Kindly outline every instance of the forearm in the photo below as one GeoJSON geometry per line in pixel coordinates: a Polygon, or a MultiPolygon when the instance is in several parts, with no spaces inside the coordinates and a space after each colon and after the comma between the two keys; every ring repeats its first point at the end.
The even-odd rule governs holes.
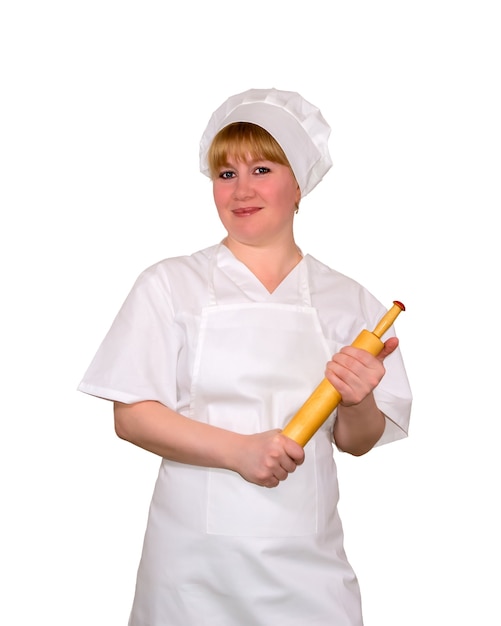
{"type": "Polygon", "coordinates": [[[339,405],[337,415],[334,426],[333,435],[336,446],[341,450],[356,456],[360,456],[366,453],[373,448],[384,432],[385,424],[385,415],[378,409],[372,393],[359,403],[349,406],[339,405]]]}
{"type": "Polygon", "coordinates": [[[193,420],[174,411],[156,401],[146,401],[133,404],[114,403],[115,430],[119,437],[155,454],[174,461],[208,467],[235,468],[235,458],[242,439],[242,435],[193,420]]]}

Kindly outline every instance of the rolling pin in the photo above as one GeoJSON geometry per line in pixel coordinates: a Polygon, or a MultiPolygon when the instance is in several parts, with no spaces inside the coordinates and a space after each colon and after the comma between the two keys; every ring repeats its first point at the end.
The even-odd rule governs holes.
{"type": "MultiPolygon", "coordinates": [[[[341,395],[325,377],[281,432],[304,447],[338,405],[341,400],[341,395]]],[[[394,301],[393,305],[380,320],[372,332],[364,329],[356,338],[351,345],[354,347],[363,349],[375,356],[379,354],[383,348],[384,344],[381,337],[391,326],[399,314],[406,309],[400,301],[394,301]]]]}

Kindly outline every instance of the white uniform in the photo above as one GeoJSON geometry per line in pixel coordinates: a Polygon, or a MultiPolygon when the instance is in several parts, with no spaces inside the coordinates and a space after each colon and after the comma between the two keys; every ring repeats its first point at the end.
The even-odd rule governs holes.
{"type": "MultiPolygon", "coordinates": [[[[343,346],[351,343],[363,327],[372,329],[387,310],[360,285],[306,255],[272,294],[221,244],[188,256],[165,260],[142,272],[78,388],[83,392],[126,403],[154,399],[194,419],[243,433],[254,433],[284,426],[323,378],[326,361],[343,346]]],[[[342,528],[337,512],[338,488],[332,445],[333,414],[305,448],[306,462],[276,488],[268,489],[248,483],[234,472],[186,465],[163,459],[152,500],[129,626],[362,626],[358,584],[344,553],[342,528]]],[[[380,407],[388,417],[382,443],[406,436],[412,399],[399,350],[385,360],[386,374],[374,394],[380,407]]]]}

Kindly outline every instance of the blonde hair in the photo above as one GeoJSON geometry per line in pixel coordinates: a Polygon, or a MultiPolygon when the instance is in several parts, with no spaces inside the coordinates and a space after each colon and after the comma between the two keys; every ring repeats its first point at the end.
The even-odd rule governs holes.
{"type": "Polygon", "coordinates": [[[263,159],[284,165],[292,169],[288,160],[283,150],[276,140],[264,128],[249,122],[234,122],[221,129],[214,138],[208,151],[207,157],[211,178],[215,178],[222,167],[226,166],[230,156],[238,161],[244,161],[249,158],[258,160],[263,159]]]}

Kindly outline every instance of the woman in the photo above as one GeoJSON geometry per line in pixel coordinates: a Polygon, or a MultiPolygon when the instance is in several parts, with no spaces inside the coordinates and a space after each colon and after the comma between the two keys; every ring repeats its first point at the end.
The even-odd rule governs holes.
{"type": "Polygon", "coordinates": [[[294,240],[293,223],[301,198],[311,191],[331,167],[327,143],[330,130],[319,110],[294,92],[253,89],[230,98],[213,114],[200,143],[201,171],[212,178],[214,201],[227,234],[221,243],[190,256],[167,259],[146,270],[136,282],[78,389],[113,401],[117,435],[163,458],[152,500],[129,626],[223,626],[312,625],[360,626],[362,622],[358,584],[344,553],[342,529],[337,510],[338,492],[333,446],[354,455],[364,454],[374,446],[406,436],[412,399],[396,338],[391,330],[379,358],[349,345],[363,328],[373,328],[386,309],[360,285],[301,252],[294,240]],[[325,375],[342,395],[342,403],[304,448],[280,432],[325,375]]]}

